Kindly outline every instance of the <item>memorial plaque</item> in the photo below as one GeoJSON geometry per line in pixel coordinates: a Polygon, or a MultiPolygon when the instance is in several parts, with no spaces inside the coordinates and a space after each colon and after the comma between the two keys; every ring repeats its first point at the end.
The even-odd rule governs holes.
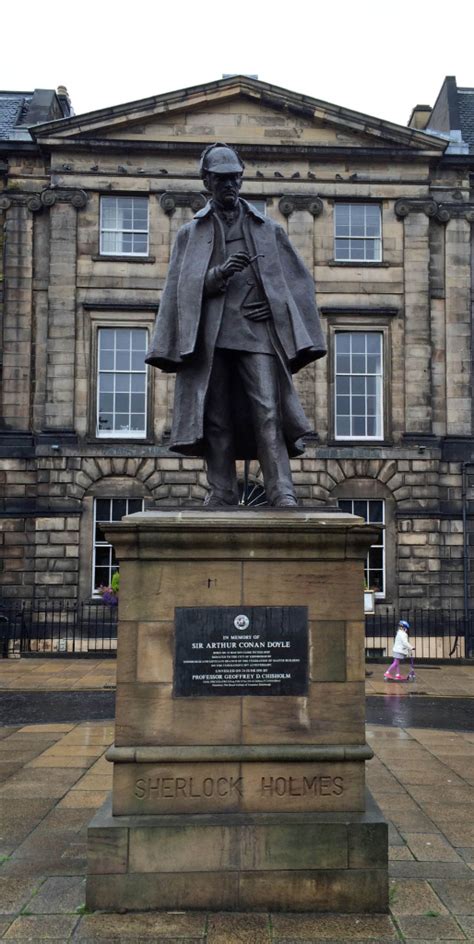
{"type": "Polygon", "coordinates": [[[305,606],[245,607],[230,606],[226,607],[191,607],[175,608],[174,697],[194,696],[303,695],[308,692],[308,612],[305,606]]]}

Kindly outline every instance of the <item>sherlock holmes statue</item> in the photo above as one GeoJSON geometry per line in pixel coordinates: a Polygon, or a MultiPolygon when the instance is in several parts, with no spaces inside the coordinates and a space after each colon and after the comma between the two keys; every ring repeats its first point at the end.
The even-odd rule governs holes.
{"type": "Polygon", "coordinates": [[[272,507],[295,506],[297,502],[288,458],[303,452],[301,437],[312,430],[293,387],[291,374],[327,353],[316,306],[313,279],[291,245],[283,229],[239,197],[244,165],[235,150],[223,144],[209,146],[201,156],[200,173],[212,199],[177,234],[147,362],[167,372],[176,372],[175,397],[170,449],[184,456],[205,456],[210,491],[206,501],[208,507],[232,506],[238,503],[235,459],[258,458],[262,470],[267,498],[272,507]]]}

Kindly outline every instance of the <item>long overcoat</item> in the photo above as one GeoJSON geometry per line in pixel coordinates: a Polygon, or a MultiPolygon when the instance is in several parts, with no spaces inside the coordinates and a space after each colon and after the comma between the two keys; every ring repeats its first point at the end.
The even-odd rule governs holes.
{"type": "MultiPolygon", "coordinates": [[[[177,372],[170,449],[183,455],[204,456],[204,426],[205,406],[216,342],[221,322],[225,298],[223,293],[205,298],[204,281],[209,267],[224,262],[224,245],[219,245],[219,228],[214,225],[212,205],[208,204],[179,230],[172,252],[168,273],[146,362],[166,372],[177,372]]],[[[311,431],[290,376],[312,361],[325,355],[326,347],[315,299],[314,282],[300,257],[292,247],[282,227],[260,213],[246,201],[240,200],[245,210],[244,224],[247,240],[259,256],[255,263],[272,315],[271,334],[279,366],[280,406],[283,430],[290,456],[300,454],[303,449],[299,438],[311,431]]],[[[233,390],[235,458],[256,458],[256,453],[250,414],[244,390],[233,390]]]]}

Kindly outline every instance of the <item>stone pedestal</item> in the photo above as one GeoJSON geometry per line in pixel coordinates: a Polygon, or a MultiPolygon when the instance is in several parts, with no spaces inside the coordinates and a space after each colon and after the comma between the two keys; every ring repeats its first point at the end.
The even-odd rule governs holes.
{"type": "MultiPolygon", "coordinates": [[[[107,755],[114,765],[113,798],[90,823],[87,905],[96,910],[202,908],[214,910],[288,910],[359,912],[387,911],[387,826],[365,791],[365,761],[373,755],[365,740],[363,566],[367,550],[378,533],[351,515],[307,510],[240,510],[225,512],[182,510],[138,514],[106,529],[115,546],[121,567],[120,613],[115,744],[107,755]],[[196,670],[193,694],[178,698],[176,674],[182,671],[175,644],[176,610],[193,607],[211,617],[231,608],[250,620],[249,636],[229,635],[224,639],[251,639],[252,622],[266,608],[305,608],[308,665],[304,693],[277,695],[279,682],[248,689],[250,693],[223,694],[199,694],[203,669],[196,670]]],[[[281,676],[291,680],[291,659],[285,658],[281,676]]],[[[293,640],[284,655],[293,654],[293,640]]]]}

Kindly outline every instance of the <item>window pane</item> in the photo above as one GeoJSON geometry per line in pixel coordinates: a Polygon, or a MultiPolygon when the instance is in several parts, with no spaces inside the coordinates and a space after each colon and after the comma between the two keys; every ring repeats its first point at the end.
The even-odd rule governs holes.
{"type": "Polygon", "coordinates": [[[368,353],[373,353],[381,354],[381,345],[382,337],[380,333],[372,332],[366,333],[366,339],[367,349],[368,353]]]}
{"type": "Polygon", "coordinates": [[[350,352],[351,344],[351,333],[347,332],[336,333],[336,349],[338,353],[346,353],[350,352]]]}
{"type": "Polygon", "coordinates": [[[131,241],[131,250],[127,250],[139,254],[146,254],[148,247],[148,238],[146,234],[133,234],[131,241]]]}
{"type": "Polygon", "coordinates": [[[108,431],[113,429],[113,413],[106,414],[101,412],[99,415],[99,430],[104,430],[108,431]]]}
{"type": "Polygon", "coordinates": [[[130,351],[120,351],[118,350],[116,354],[116,369],[120,371],[128,371],[130,368],[130,351]]]}
{"type": "Polygon", "coordinates": [[[352,369],[353,373],[357,374],[361,374],[365,373],[366,367],[366,360],[365,355],[355,354],[352,358],[352,369]]]}
{"type": "Polygon", "coordinates": [[[114,370],[114,352],[107,350],[101,350],[99,358],[99,366],[101,370],[114,370]]]}
{"type": "Polygon", "coordinates": [[[356,396],[352,398],[352,409],[353,415],[360,416],[365,416],[366,412],[366,401],[365,397],[361,396],[356,396]]]}
{"type": "Polygon", "coordinates": [[[361,517],[365,520],[367,520],[367,500],[353,500],[353,513],[361,517]]]}
{"type": "Polygon", "coordinates": [[[111,232],[103,232],[101,240],[101,252],[104,254],[116,254],[120,252],[120,239],[119,234],[111,232]]]}
{"type": "Polygon", "coordinates": [[[129,329],[115,329],[116,341],[116,346],[118,350],[130,350],[131,344],[131,339],[132,331],[129,329]]]}
{"type": "Polygon", "coordinates": [[[116,412],[126,412],[129,410],[129,406],[130,400],[128,394],[121,394],[116,394],[115,401],[115,408],[116,412]]]}
{"type": "MultiPolygon", "coordinates": [[[[96,528],[92,551],[93,561],[92,572],[92,587],[94,594],[100,586],[106,587],[110,586],[113,573],[119,569],[117,560],[113,546],[104,540],[104,535],[96,528]]],[[[96,521],[120,520],[126,514],[143,510],[143,499],[110,499],[95,499],[94,517],[96,521]]]]}
{"type": "Polygon", "coordinates": [[[366,390],[366,378],[360,376],[356,376],[351,378],[351,391],[353,396],[358,395],[364,395],[366,390]]]}
{"type": "Polygon", "coordinates": [[[96,549],[96,562],[97,566],[108,566],[110,562],[110,548],[107,546],[98,546],[96,549]]]}
{"type": "Polygon", "coordinates": [[[130,389],[130,374],[126,373],[116,374],[115,381],[115,388],[117,392],[124,393],[124,392],[128,393],[130,389]]]}
{"type": "Polygon", "coordinates": [[[99,409],[101,413],[109,413],[113,412],[113,393],[101,393],[99,397],[99,409]]]}
{"type": "Polygon", "coordinates": [[[143,359],[147,341],[147,330],[140,328],[108,328],[99,330],[98,422],[98,434],[109,435],[115,431],[119,434],[143,434],[145,430],[147,369],[143,359]],[[131,404],[131,390],[137,398],[131,404]],[[132,410],[135,415],[132,422],[131,417],[132,410]]]}
{"type": "Polygon", "coordinates": [[[371,500],[368,502],[369,510],[368,521],[375,523],[383,523],[384,518],[383,515],[383,500],[371,500]]]}
{"type": "Polygon", "coordinates": [[[140,431],[144,431],[145,427],[145,421],[144,414],[132,414],[131,416],[130,429],[136,432],[140,431]]]}
{"type": "Polygon", "coordinates": [[[110,516],[111,514],[111,507],[109,499],[96,499],[96,521],[108,521],[112,520],[110,516]]]}
{"type": "Polygon", "coordinates": [[[137,329],[131,331],[132,341],[132,349],[135,351],[145,351],[147,346],[147,334],[146,329],[137,329]]]}
{"type": "Polygon", "coordinates": [[[352,500],[348,500],[340,499],[338,502],[339,508],[343,511],[347,513],[353,513],[353,504],[352,500]]]}
{"type": "Polygon", "coordinates": [[[381,547],[371,546],[369,553],[369,567],[380,570],[383,565],[383,552],[381,547]]]}
{"type": "Polygon", "coordinates": [[[342,437],[350,436],[351,432],[350,423],[350,418],[342,416],[337,416],[336,421],[336,435],[342,437]]]}
{"type": "Polygon", "coordinates": [[[373,204],[335,204],[334,229],[335,243],[334,252],[336,260],[359,262],[376,262],[381,260],[381,215],[380,206],[373,204]]]}
{"type": "Polygon", "coordinates": [[[133,351],[131,358],[131,369],[134,371],[138,371],[143,370],[144,366],[144,351],[133,351]]]}
{"type": "Polygon", "coordinates": [[[115,420],[115,429],[120,432],[120,431],[125,432],[130,429],[130,423],[129,416],[128,412],[126,413],[116,413],[115,420]]]}
{"type": "Polygon", "coordinates": [[[148,250],[148,197],[101,197],[101,252],[105,254],[146,254],[148,250]]]}
{"type": "Polygon", "coordinates": [[[349,240],[345,239],[337,238],[335,241],[335,253],[336,259],[342,259],[349,260],[350,245],[349,240]]]}
{"type": "Polygon", "coordinates": [[[112,499],[112,520],[117,521],[121,519],[127,512],[127,499],[112,499]]]}
{"type": "Polygon", "coordinates": [[[131,411],[137,413],[144,413],[145,409],[145,394],[132,394],[130,399],[131,401],[131,411]]]}
{"type": "Polygon", "coordinates": [[[352,425],[352,432],[353,436],[358,437],[365,437],[366,434],[365,417],[355,416],[354,415],[352,425]]]}
{"type": "MultiPolygon", "coordinates": [[[[385,532],[382,530],[379,542],[371,547],[367,556],[364,569],[366,584],[368,588],[381,595],[385,593],[384,572],[384,548],[385,532]]],[[[372,499],[339,499],[338,504],[341,511],[351,512],[370,522],[383,523],[384,519],[384,500],[372,499]]]]}
{"type": "Polygon", "coordinates": [[[350,355],[337,355],[337,372],[340,373],[346,373],[346,374],[350,372],[350,355]]]}
{"type": "Polygon", "coordinates": [[[338,416],[345,415],[350,415],[350,397],[342,396],[337,396],[336,401],[336,407],[338,416]]]}
{"type": "Polygon", "coordinates": [[[366,349],[366,334],[361,332],[356,332],[348,336],[351,340],[352,344],[351,345],[353,353],[365,353],[366,349]]]}

